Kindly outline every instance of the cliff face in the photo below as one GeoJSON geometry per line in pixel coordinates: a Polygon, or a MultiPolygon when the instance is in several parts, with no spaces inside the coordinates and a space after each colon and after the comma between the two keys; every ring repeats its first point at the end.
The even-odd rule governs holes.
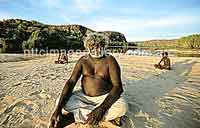
{"type": "MultiPolygon", "coordinates": [[[[44,48],[55,49],[83,49],[83,40],[87,35],[88,33],[95,32],[95,31],[85,27],[81,25],[48,25],[35,21],[29,21],[18,19],[8,19],[10,20],[6,20],[0,21],[0,52],[23,52],[24,49],[39,48],[39,49],[44,48]]],[[[118,32],[106,31],[107,32],[102,32],[109,37],[111,41],[116,42],[126,42],[126,39],[124,35],[118,32]]]]}

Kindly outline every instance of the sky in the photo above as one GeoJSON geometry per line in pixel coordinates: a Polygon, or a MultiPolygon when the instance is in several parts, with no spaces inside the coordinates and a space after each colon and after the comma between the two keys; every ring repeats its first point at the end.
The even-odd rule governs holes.
{"type": "Polygon", "coordinates": [[[192,34],[200,33],[200,0],[0,0],[0,20],[14,18],[18,18],[28,20],[36,20],[43,23],[48,24],[79,24],[94,30],[97,31],[117,31],[123,33],[128,41],[141,41],[155,39],[171,39],[178,38],[192,34]]]}

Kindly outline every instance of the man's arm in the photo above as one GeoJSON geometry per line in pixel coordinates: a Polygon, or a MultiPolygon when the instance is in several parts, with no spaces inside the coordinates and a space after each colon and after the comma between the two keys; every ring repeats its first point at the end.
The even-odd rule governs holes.
{"type": "Polygon", "coordinates": [[[89,115],[88,113],[88,118],[85,123],[94,124],[92,125],[98,124],[99,121],[101,121],[107,110],[119,99],[121,94],[123,91],[121,79],[121,73],[120,68],[117,62],[114,57],[110,56],[109,61],[109,72],[111,81],[113,86],[110,92],[101,105],[93,110],[89,115]]]}
{"type": "Polygon", "coordinates": [[[115,58],[111,56],[110,55],[109,69],[109,73],[111,81],[111,82],[113,86],[109,94],[104,101],[100,106],[101,107],[105,109],[107,111],[115,102],[116,101],[120,98],[120,96],[123,91],[121,79],[121,74],[120,67],[115,58]]]}
{"type": "Polygon", "coordinates": [[[65,84],[65,85],[60,96],[60,99],[58,103],[56,111],[57,110],[59,112],[61,112],[61,110],[68,100],[72,93],[74,87],[76,83],[80,77],[82,72],[82,67],[80,61],[82,60],[79,60],[75,66],[71,76],[67,81],[65,84]]]}
{"type": "Polygon", "coordinates": [[[72,93],[74,87],[76,83],[80,77],[82,72],[82,67],[81,60],[80,58],[75,66],[71,76],[67,81],[65,84],[65,85],[60,96],[60,98],[58,102],[57,107],[54,112],[51,118],[50,128],[57,128],[59,125],[59,117],[61,114],[63,106],[66,104],[72,93]]]}
{"type": "Polygon", "coordinates": [[[164,58],[162,57],[159,63],[158,62],[159,66],[162,62],[164,58]]]}

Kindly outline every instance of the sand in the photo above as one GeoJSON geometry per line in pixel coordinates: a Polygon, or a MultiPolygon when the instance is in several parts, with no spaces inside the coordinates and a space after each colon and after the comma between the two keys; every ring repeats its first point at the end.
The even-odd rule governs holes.
{"type": "MultiPolygon", "coordinates": [[[[133,121],[136,128],[198,128],[200,124],[200,58],[185,58],[171,57],[173,70],[169,71],[156,69],[152,66],[159,61],[159,57],[124,56],[117,56],[116,59],[120,64],[122,72],[122,79],[124,86],[125,93],[129,107],[129,110],[127,116],[133,121]]],[[[55,56],[32,57],[31,59],[18,59],[15,63],[17,55],[9,55],[10,59],[6,61],[0,61],[0,126],[4,128],[18,127],[21,128],[46,128],[51,114],[54,107],[56,98],[59,96],[66,80],[68,79],[79,56],[73,56],[69,59],[70,63],[68,65],[54,64],[55,56]]],[[[1,54],[0,59],[5,58],[5,55],[1,54]]],[[[80,82],[79,80],[76,89],[79,88],[80,82]]],[[[22,58],[28,58],[23,56],[22,58]]]]}

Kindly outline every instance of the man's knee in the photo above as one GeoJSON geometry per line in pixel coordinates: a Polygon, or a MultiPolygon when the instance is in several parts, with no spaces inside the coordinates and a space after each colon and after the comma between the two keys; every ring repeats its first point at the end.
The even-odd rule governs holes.
{"type": "Polygon", "coordinates": [[[128,110],[128,104],[124,101],[122,102],[118,104],[117,104],[119,109],[119,113],[123,114],[124,115],[128,110]]]}
{"type": "Polygon", "coordinates": [[[128,110],[128,105],[125,101],[124,99],[120,99],[114,103],[108,111],[106,115],[105,116],[105,120],[107,121],[112,120],[119,117],[126,115],[125,114],[128,110]]]}

